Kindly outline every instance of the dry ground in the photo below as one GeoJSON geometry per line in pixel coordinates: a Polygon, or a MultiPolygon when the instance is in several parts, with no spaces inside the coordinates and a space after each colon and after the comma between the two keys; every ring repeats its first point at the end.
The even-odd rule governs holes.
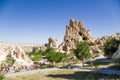
{"type": "Polygon", "coordinates": [[[88,72],[79,71],[69,70],[59,70],[55,71],[50,71],[47,73],[42,72],[44,73],[38,73],[31,75],[24,75],[13,77],[9,77],[4,79],[7,80],[79,80],[77,79],[82,80],[111,80],[109,79],[113,80],[117,80],[115,79],[120,80],[120,77],[116,75],[112,74],[113,75],[100,74],[102,73],[88,72]]]}

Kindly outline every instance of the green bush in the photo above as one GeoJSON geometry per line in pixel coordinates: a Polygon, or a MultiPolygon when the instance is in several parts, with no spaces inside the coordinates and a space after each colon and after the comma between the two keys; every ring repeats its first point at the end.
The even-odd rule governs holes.
{"type": "Polygon", "coordinates": [[[118,40],[114,38],[110,38],[108,39],[107,39],[103,46],[103,50],[105,54],[106,57],[111,58],[113,55],[117,50],[120,43],[120,40],[118,40]]]}
{"type": "Polygon", "coordinates": [[[0,74],[0,80],[3,80],[5,77],[3,74],[0,74]]]}
{"type": "Polygon", "coordinates": [[[40,69],[46,69],[47,67],[47,65],[42,65],[41,64],[40,69]]]}
{"type": "Polygon", "coordinates": [[[95,68],[99,68],[98,67],[100,64],[100,62],[94,61],[93,60],[92,64],[95,68]]]}

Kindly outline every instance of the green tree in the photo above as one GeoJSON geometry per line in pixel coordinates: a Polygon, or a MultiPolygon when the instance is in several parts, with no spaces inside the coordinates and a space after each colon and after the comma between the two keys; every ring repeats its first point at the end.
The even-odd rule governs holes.
{"type": "Polygon", "coordinates": [[[54,64],[58,63],[62,61],[63,61],[63,60],[65,56],[65,54],[60,52],[55,52],[53,48],[48,47],[45,52],[46,52],[46,57],[48,61],[52,63],[53,66],[56,66],[54,64]]]}
{"type": "Polygon", "coordinates": [[[45,55],[45,51],[44,51],[40,49],[40,50],[37,51],[36,54],[43,55],[45,55]]]}
{"type": "Polygon", "coordinates": [[[107,39],[103,46],[103,50],[105,54],[105,56],[108,56],[106,57],[111,58],[113,55],[117,50],[120,43],[120,40],[118,40],[114,38],[110,38],[108,39],[107,39]]]}
{"type": "Polygon", "coordinates": [[[80,60],[82,61],[82,66],[84,66],[84,61],[90,58],[91,58],[91,56],[88,44],[87,42],[81,42],[75,47],[77,48],[72,51],[74,52],[76,57],[80,60]]]}
{"type": "Polygon", "coordinates": [[[55,55],[55,60],[53,60],[57,63],[61,62],[64,58],[65,56],[65,54],[60,52],[56,52],[55,55]]]}
{"type": "Polygon", "coordinates": [[[55,52],[53,48],[49,47],[45,50],[45,55],[46,55],[50,53],[55,52]]]}
{"type": "Polygon", "coordinates": [[[32,52],[32,54],[35,54],[37,52],[37,48],[35,47],[33,47],[32,52]]]}
{"type": "Polygon", "coordinates": [[[6,61],[6,64],[12,65],[16,62],[15,61],[13,57],[10,56],[12,55],[8,55],[6,58],[5,63],[6,61]]]}
{"type": "Polygon", "coordinates": [[[38,54],[36,56],[35,54],[33,58],[31,58],[33,62],[34,61],[38,61],[42,59],[42,56],[38,54]]]}
{"type": "Polygon", "coordinates": [[[36,54],[37,52],[37,48],[35,47],[34,46],[31,52],[26,52],[26,54],[30,57],[36,54]]]}

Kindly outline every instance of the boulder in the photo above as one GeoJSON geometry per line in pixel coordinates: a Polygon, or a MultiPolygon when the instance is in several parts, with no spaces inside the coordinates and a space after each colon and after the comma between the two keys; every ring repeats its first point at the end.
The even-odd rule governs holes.
{"type": "Polygon", "coordinates": [[[58,40],[51,37],[48,39],[49,45],[48,43],[49,47],[52,47],[53,49],[57,49],[59,45],[59,44],[58,40]]]}

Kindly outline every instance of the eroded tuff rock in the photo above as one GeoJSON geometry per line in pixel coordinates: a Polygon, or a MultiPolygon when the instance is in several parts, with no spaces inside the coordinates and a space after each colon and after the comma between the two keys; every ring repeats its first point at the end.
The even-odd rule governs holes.
{"type": "Polygon", "coordinates": [[[88,41],[92,42],[93,40],[93,38],[92,38],[90,30],[87,30],[85,29],[82,21],[76,21],[73,19],[71,19],[70,22],[70,24],[66,26],[66,33],[64,37],[63,45],[62,49],[63,47],[63,51],[69,52],[73,50],[71,49],[74,49],[76,45],[77,44],[81,41],[88,41]]]}
{"type": "Polygon", "coordinates": [[[49,38],[49,46],[53,48],[57,51],[69,53],[76,47],[76,45],[82,41],[87,41],[88,42],[90,47],[91,53],[99,53],[102,51],[98,48],[100,47],[95,43],[95,40],[92,36],[90,30],[86,30],[84,26],[82,21],[75,21],[74,19],[70,19],[70,24],[66,26],[66,31],[63,42],[60,44],[59,44],[57,39],[51,38],[49,38]]]}
{"type": "Polygon", "coordinates": [[[24,65],[31,65],[32,63],[31,59],[28,57],[27,56],[22,48],[15,45],[10,44],[6,43],[0,43],[0,62],[4,61],[6,59],[7,55],[11,55],[12,59],[13,57],[16,62],[15,63],[15,64],[24,65]]]}
{"type": "Polygon", "coordinates": [[[36,48],[36,50],[45,50],[46,48],[46,46],[41,44],[42,45],[17,45],[19,46],[26,52],[32,52],[33,48],[36,48]]]}
{"type": "Polygon", "coordinates": [[[66,31],[63,42],[59,45],[58,46],[58,41],[56,39],[50,38],[49,39],[49,46],[53,48],[57,51],[69,53],[76,47],[76,44],[80,43],[82,41],[87,41],[89,44],[90,52],[94,54],[95,53],[102,53],[102,50],[100,48],[105,42],[108,38],[113,38],[120,39],[120,34],[115,34],[111,36],[104,36],[100,38],[96,38],[96,39],[92,37],[90,30],[85,29],[85,28],[82,21],[75,21],[74,19],[70,19],[70,24],[66,26],[66,31]]]}
{"type": "Polygon", "coordinates": [[[97,38],[95,41],[96,44],[99,45],[103,45],[106,41],[106,40],[110,38],[114,38],[118,40],[120,40],[120,34],[114,34],[110,36],[102,36],[101,38],[97,38]]]}
{"type": "Polygon", "coordinates": [[[102,51],[98,48],[98,47],[94,42],[95,40],[92,36],[90,30],[86,30],[84,26],[82,21],[76,21],[73,19],[71,19],[70,22],[70,24],[66,26],[66,32],[64,37],[64,41],[59,45],[57,51],[59,51],[69,53],[77,46],[75,45],[82,41],[87,41],[89,43],[90,47],[91,53],[98,53],[102,51]]]}
{"type": "Polygon", "coordinates": [[[49,46],[55,49],[57,49],[59,45],[59,44],[58,40],[50,37],[48,40],[49,44],[49,46]]]}

